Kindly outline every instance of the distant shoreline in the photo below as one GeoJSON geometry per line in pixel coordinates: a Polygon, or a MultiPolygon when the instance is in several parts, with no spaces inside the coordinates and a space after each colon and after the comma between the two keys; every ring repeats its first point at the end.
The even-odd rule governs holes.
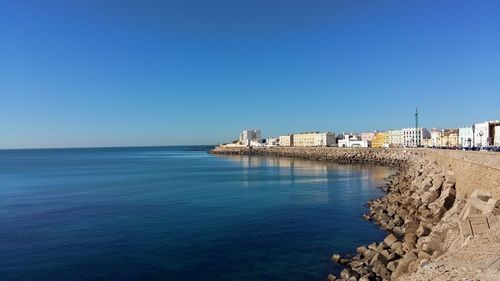
{"type": "Polygon", "coordinates": [[[106,146],[84,147],[51,147],[29,148],[0,148],[0,151],[7,151],[38,150],[74,150],[97,149],[124,149],[131,148],[129,149],[142,148],[163,148],[172,147],[176,148],[181,147],[203,147],[207,148],[206,151],[213,149],[217,145],[153,145],[149,146],[106,146]]]}

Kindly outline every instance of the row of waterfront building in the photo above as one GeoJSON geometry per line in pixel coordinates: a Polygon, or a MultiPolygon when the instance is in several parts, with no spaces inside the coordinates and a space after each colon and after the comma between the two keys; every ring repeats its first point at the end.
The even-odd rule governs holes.
{"type": "Polygon", "coordinates": [[[351,147],[425,147],[448,148],[480,148],[494,146],[500,146],[500,120],[478,123],[471,126],[448,129],[405,128],[396,130],[369,132],[359,134],[349,133],[336,134],[332,132],[307,132],[283,135],[278,137],[266,138],[261,138],[261,130],[245,130],[240,134],[239,139],[223,146],[292,146],[303,147],[326,146],[351,147]]]}

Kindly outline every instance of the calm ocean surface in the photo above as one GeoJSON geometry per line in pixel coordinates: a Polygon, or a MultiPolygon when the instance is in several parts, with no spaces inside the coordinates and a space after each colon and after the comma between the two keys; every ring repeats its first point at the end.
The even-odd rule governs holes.
{"type": "Polygon", "coordinates": [[[356,246],[383,239],[384,232],[361,219],[365,201],[383,195],[376,187],[383,184],[383,179],[393,172],[392,168],[373,166],[338,165],[310,161],[259,157],[213,156],[196,147],[158,147],[145,148],[60,149],[56,150],[0,150],[0,280],[199,280],[325,280],[327,273],[340,271],[330,261],[331,254],[352,252],[356,246]]]}

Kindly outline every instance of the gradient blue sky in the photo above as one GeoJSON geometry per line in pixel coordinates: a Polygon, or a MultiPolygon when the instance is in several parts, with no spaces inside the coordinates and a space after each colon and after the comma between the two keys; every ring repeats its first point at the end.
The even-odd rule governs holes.
{"type": "Polygon", "coordinates": [[[217,143],[234,139],[243,128],[260,128],[265,136],[308,130],[359,131],[379,130],[412,126],[415,107],[421,112],[421,125],[428,127],[455,127],[500,117],[500,1],[372,1],[223,0],[133,1],[44,1],[0,0],[0,148],[202,144],[217,143]]]}

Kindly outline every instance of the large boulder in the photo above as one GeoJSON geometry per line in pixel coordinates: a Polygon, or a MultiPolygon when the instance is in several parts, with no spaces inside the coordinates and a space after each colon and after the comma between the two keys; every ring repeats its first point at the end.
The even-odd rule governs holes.
{"type": "Polygon", "coordinates": [[[432,203],[429,204],[429,208],[430,208],[432,213],[435,214],[442,213],[439,211],[443,208],[447,210],[448,210],[452,207],[456,197],[456,192],[454,186],[452,186],[445,189],[441,192],[441,194],[437,200],[432,203]]]}
{"type": "Polygon", "coordinates": [[[349,268],[346,268],[341,271],[340,276],[341,279],[349,280],[349,278],[353,277],[357,277],[358,274],[356,272],[349,268]]]}
{"type": "Polygon", "coordinates": [[[399,264],[399,260],[393,260],[395,261],[390,261],[387,265],[387,269],[391,271],[392,272],[394,272],[395,271],[399,264]]]}
{"type": "Polygon", "coordinates": [[[403,258],[398,261],[398,264],[395,271],[394,270],[391,276],[391,280],[396,280],[403,275],[408,272],[408,267],[410,263],[418,259],[417,255],[412,252],[408,252],[403,258]]]}
{"type": "Polygon", "coordinates": [[[353,261],[348,264],[354,269],[355,268],[357,268],[362,266],[365,264],[361,261],[353,261]]]}
{"type": "Polygon", "coordinates": [[[430,189],[422,195],[421,198],[422,203],[427,204],[428,204],[435,201],[439,196],[439,192],[437,190],[433,189],[430,189]]]}
{"type": "Polygon", "coordinates": [[[357,281],[375,281],[376,279],[375,275],[372,273],[368,273],[364,275],[357,281]]]}
{"type": "Polygon", "coordinates": [[[377,252],[374,250],[368,249],[368,250],[364,252],[363,257],[363,261],[366,261],[364,262],[369,263],[373,257],[377,252]]]}
{"type": "Polygon", "coordinates": [[[368,250],[366,246],[359,246],[361,247],[357,247],[356,250],[357,253],[362,255],[368,250]]]}
{"type": "Polygon", "coordinates": [[[392,251],[396,252],[398,250],[402,248],[402,242],[398,241],[394,243],[390,246],[390,247],[392,251]]]}
{"type": "Polygon", "coordinates": [[[439,189],[441,188],[443,183],[444,183],[444,177],[442,175],[436,174],[432,176],[432,189],[439,189]]]}
{"type": "Polygon", "coordinates": [[[384,243],[389,247],[394,244],[394,243],[398,241],[398,238],[394,235],[392,233],[390,234],[384,239],[384,243]]]}
{"type": "Polygon", "coordinates": [[[387,268],[385,265],[377,264],[373,266],[373,271],[378,275],[384,280],[390,280],[391,278],[391,273],[387,268]]]}
{"type": "Polygon", "coordinates": [[[369,264],[370,265],[373,267],[374,266],[378,264],[382,264],[383,266],[387,266],[386,265],[388,261],[386,257],[382,254],[380,253],[376,253],[371,260],[369,264]]]}
{"type": "Polygon", "coordinates": [[[331,259],[334,263],[339,263],[341,259],[341,256],[338,254],[334,254],[331,259]]]}

